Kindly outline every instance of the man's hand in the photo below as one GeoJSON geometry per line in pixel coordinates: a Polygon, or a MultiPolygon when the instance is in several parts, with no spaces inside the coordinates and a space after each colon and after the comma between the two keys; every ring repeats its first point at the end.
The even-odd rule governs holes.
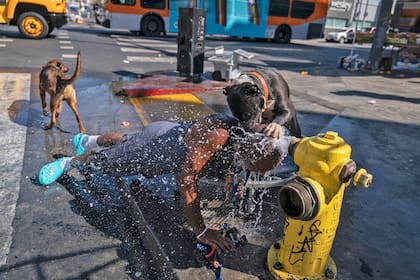
{"type": "Polygon", "coordinates": [[[198,241],[214,248],[218,251],[228,252],[232,250],[234,248],[234,244],[232,240],[228,237],[226,237],[222,236],[221,231],[212,229],[208,229],[198,238],[197,239],[198,241]]]}
{"type": "Polygon", "coordinates": [[[282,126],[276,123],[272,122],[265,128],[264,133],[267,136],[272,137],[276,139],[279,139],[282,135],[283,133],[282,126]]]}

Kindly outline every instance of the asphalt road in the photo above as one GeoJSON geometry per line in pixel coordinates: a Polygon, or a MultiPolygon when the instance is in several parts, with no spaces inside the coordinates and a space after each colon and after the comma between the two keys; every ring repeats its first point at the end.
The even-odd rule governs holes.
{"type": "MultiPolygon", "coordinates": [[[[0,69],[2,150],[5,160],[1,163],[0,208],[2,215],[0,219],[0,279],[150,279],[154,269],[150,259],[130,228],[130,222],[117,215],[96,215],[78,204],[73,195],[59,183],[46,188],[35,186],[30,180],[43,163],[52,160],[54,154],[71,154],[71,135],[77,131],[77,125],[71,112],[65,107],[60,123],[62,130],[43,131],[42,126],[49,119],[42,116],[37,87],[37,73],[42,65],[51,58],[61,57],[74,70],[76,53],[80,50],[82,54],[82,74],[75,86],[78,93],[79,107],[88,130],[96,134],[116,130],[130,132],[142,127],[144,123],[133,105],[126,98],[116,95],[122,84],[132,83],[137,76],[156,71],[172,71],[176,69],[176,41],[174,35],[167,38],[143,38],[124,31],[108,30],[90,25],[69,25],[53,32],[50,38],[38,41],[21,39],[15,28],[0,26],[0,69]],[[120,125],[128,119],[131,123],[128,128],[120,125]]],[[[420,249],[420,241],[417,233],[420,228],[418,177],[420,108],[418,95],[420,79],[417,73],[397,72],[390,76],[370,75],[336,68],[337,58],[350,54],[352,46],[325,42],[321,40],[295,41],[288,45],[281,45],[260,41],[244,40],[238,41],[212,38],[206,41],[207,57],[211,56],[215,46],[224,45],[226,50],[242,49],[257,54],[253,60],[241,60],[241,68],[247,70],[256,67],[275,67],[281,70],[289,84],[303,132],[307,136],[330,130],[337,131],[353,148],[352,158],[374,175],[374,184],[368,189],[347,188],[340,223],[331,255],[337,264],[339,279],[418,279],[420,272],[417,262],[417,253],[420,249]]],[[[238,279],[265,279],[255,267],[265,261],[254,262],[250,256],[238,264],[227,266],[226,271],[238,279]]],[[[195,94],[203,103],[216,112],[226,112],[226,104],[221,92],[195,94]]],[[[264,252],[266,245],[280,237],[280,230],[263,234],[265,240],[251,234],[258,250],[264,252]]],[[[176,267],[188,276],[189,252],[177,247],[174,251],[179,260],[176,267]]],[[[356,46],[353,51],[363,58],[367,57],[370,46],[356,46]]],[[[211,73],[213,65],[205,61],[205,75],[211,73]]],[[[212,279],[201,270],[193,271],[203,279],[212,279]]],[[[153,111],[154,116],[166,115],[166,108],[153,111]]],[[[268,216],[266,222],[272,224],[280,219],[268,216]]]]}

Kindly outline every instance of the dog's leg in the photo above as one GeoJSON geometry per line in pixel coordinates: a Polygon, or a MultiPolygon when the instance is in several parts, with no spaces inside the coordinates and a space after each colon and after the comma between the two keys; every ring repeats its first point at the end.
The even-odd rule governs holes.
{"type": "Polygon", "coordinates": [[[296,137],[301,138],[302,137],[301,130],[299,123],[298,123],[296,111],[295,111],[292,118],[290,122],[289,130],[291,134],[292,135],[296,137]]]}
{"type": "Polygon", "coordinates": [[[77,109],[77,103],[73,101],[72,103],[70,100],[67,100],[67,102],[70,107],[74,113],[79,126],[79,132],[82,133],[86,133],[86,129],[85,128],[81,117],[77,109]]]}
{"type": "Polygon", "coordinates": [[[57,109],[55,115],[56,113],[56,118],[58,119],[61,114],[63,105],[63,103],[61,100],[59,103],[58,101],[57,109]]]}
{"type": "Polygon", "coordinates": [[[45,131],[46,130],[50,129],[54,126],[56,122],[56,116],[58,103],[61,102],[54,97],[56,96],[51,96],[50,99],[50,105],[51,115],[51,119],[50,123],[44,126],[45,131]]]}
{"type": "Polygon", "coordinates": [[[42,106],[43,114],[44,116],[48,116],[48,108],[46,102],[46,91],[41,87],[39,87],[40,95],[42,106]]]}

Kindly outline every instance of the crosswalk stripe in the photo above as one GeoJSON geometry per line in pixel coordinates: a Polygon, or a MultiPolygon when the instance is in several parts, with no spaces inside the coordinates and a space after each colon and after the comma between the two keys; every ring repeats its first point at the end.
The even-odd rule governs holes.
{"type": "Polygon", "coordinates": [[[125,41],[136,42],[145,44],[149,43],[166,44],[174,44],[174,42],[170,41],[164,41],[149,39],[144,39],[130,38],[122,37],[117,39],[121,41],[125,41]]]}
{"type": "Polygon", "coordinates": [[[62,58],[77,58],[77,54],[62,54],[62,58]]]}
{"type": "Polygon", "coordinates": [[[13,42],[13,39],[5,38],[0,38],[0,42],[13,42]]]}
{"type": "Polygon", "coordinates": [[[6,44],[0,44],[0,47],[6,47],[6,44]]]}
{"type": "Polygon", "coordinates": [[[72,46],[60,46],[60,49],[74,49],[74,47],[72,46]]]}
{"type": "Polygon", "coordinates": [[[18,114],[21,116],[28,117],[28,109],[25,103],[29,104],[31,78],[31,74],[27,73],[0,73],[0,87],[4,93],[1,95],[0,114],[0,126],[2,132],[0,138],[0,151],[4,160],[0,162],[0,169],[7,172],[0,182],[0,266],[5,265],[12,240],[13,229],[12,224],[15,215],[17,199],[20,191],[20,182],[23,165],[23,158],[25,151],[25,146],[27,127],[20,124],[22,120],[18,123],[14,119],[13,113],[18,114]]]}
{"type": "Polygon", "coordinates": [[[176,57],[150,57],[132,56],[127,56],[127,60],[131,62],[145,62],[170,63],[175,63],[176,61],[176,57]]]}
{"type": "Polygon", "coordinates": [[[129,42],[121,42],[117,41],[116,44],[120,46],[133,46],[135,45],[129,42]]]}
{"type": "Polygon", "coordinates": [[[160,51],[156,50],[152,50],[140,48],[120,48],[122,52],[129,52],[134,53],[132,52],[148,53],[160,53],[160,51]]]}
{"type": "Polygon", "coordinates": [[[177,48],[178,46],[176,44],[170,45],[164,43],[160,44],[152,43],[154,44],[150,43],[144,43],[143,45],[143,42],[140,46],[140,44],[137,46],[147,47],[151,47],[168,48],[177,48]]]}
{"type": "Polygon", "coordinates": [[[60,44],[70,44],[73,42],[69,41],[59,41],[60,44]]]}

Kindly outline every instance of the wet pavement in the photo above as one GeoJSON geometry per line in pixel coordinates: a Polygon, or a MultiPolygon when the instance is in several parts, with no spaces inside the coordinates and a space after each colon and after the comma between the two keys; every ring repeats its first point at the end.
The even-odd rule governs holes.
{"type": "MultiPolygon", "coordinates": [[[[47,187],[36,186],[30,179],[44,163],[61,154],[70,155],[74,153],[71,144],[71,136],[77,132],[77,123],[68,107],[64,106],[58,129],[43,131],[42,126],[49,119],[42,116],[34,71],[30,73],[29,97],[13,97],[7,107],[23,113],[2,116],[5,126],[16,125],[18,129],[26,130],[26,142],[17,142],[25,150],[23,163],[18,162],[13,174],[22,174],[22,178],[15,178],[13,182],[17,203],[10,249],[0,269],[0,279],[214,279],[215,275],[197,249],[179,206],[179,198],[168,196],[163,186],[174,183],[171,177],[131,186],[131,199],[119,199],[119,188],[97,189],[99,184],[85,185],[80,174],[71,173],[57,183],[47,187]],[[149,190],[159,185],[162,191],[159,197],[149,190]]],[[[417,162],[420,158],[419,131],[420,119],[419,76],[397,72],[392,76],[367,75],[324,66],[305,75],[287,70],[282,71],[289,85],[304,135],[310,136],[330,130],[338,132],[352,148],[352,158],[358,166],[366,168],[375,178],[369,189],[348,187],[345,191],[340,221],[331,254],[337,266],[337,279],[418,279],[420,269],[416,260],[420,242],[417,232],[420,227],[420,194],[417,162]]],[[[153,94],[145,96],[127,97],[122,89],[143,85],[142,76],[135,78],[77,88],[79,108],[89,134],[98,134],[113,131],[133,132],[156,120],[183,121],[201,117],[214,112],[229,112],[219,86],[208,82],[206,90],[197,90],[197,84],[191,85],[186,93],[177,89],[174,94],[153,94]]],[[[226,201],[220,183],[207,179],[200,183],[203,193],[203,213],[208,224],[216,225],[225,222],[236,226],[247,237],[248,243],[229,254],[222,256],[223,279],[271,279],[265,265],[268,247],[282,236],[285,216],[277,202],[276,189],[269,190],[263,194],[262,208],[255,215],[231,216],[230,201],[226,201]]],[[[290,160],[275,173],[280,175],[290,171],[290,160]]],[[[79,82],[87,84],[82,76],[79,82]]],[[[166,73],[172,81],[174,75],[166,73]]]]}

